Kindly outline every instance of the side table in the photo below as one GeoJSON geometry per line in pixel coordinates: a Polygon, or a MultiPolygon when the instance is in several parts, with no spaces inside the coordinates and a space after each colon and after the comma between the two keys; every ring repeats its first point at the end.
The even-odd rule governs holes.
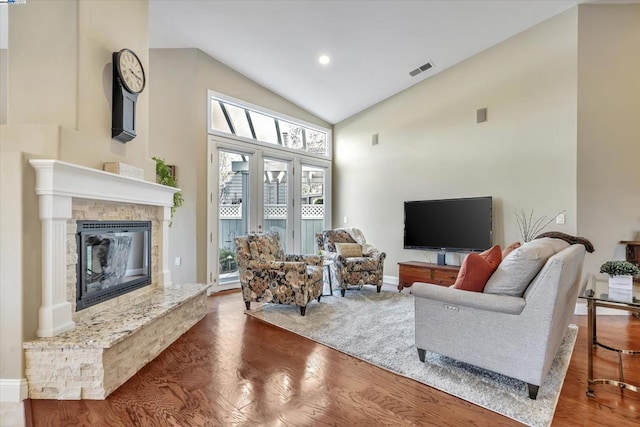
{"type": "Polygon", "coordinates": [[[588,314],[588,375],[587,396],[591,397],[595,397],[593,386],[596,384],[608,384],[617,386],[622,389],[628,389],[635,392],[640,392],[640,386],[627,383],[624,378],[622,355],[640,355],[640,350],[630,350],[618,349],[602,343],[598,341],[596,326],[597,315],[596,311],[597,307],[604,307],[629,311],[636,314],[640,313],[640,284],[634,282],[632,296],[630,300],[622,300],[614,296],[610,297],[608,286],[608,280],[605,276],[599,277],[592,274],[587,276],[584,283],[579,298],[587,300],[588,314]],[[593,353],[598,346],[607,350],[617,352],[618,358],[619,377],[617,380],[611,379],[595,379],[593,372],[593,353]]]}

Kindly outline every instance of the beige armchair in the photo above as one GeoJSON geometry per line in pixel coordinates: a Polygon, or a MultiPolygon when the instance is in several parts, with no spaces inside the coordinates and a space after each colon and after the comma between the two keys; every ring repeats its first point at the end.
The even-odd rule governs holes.
{"type": "Polygon", "coordinates": [[[304,316],[309,302],[314,299],[320,302],[322,291],[322,257],[315,255],[285,255],[277,232],[253,233],[235,238],[236,252],[243,298],[248,310],[252,301],[296,305],[300,307],[301,316],[304,316]]]}

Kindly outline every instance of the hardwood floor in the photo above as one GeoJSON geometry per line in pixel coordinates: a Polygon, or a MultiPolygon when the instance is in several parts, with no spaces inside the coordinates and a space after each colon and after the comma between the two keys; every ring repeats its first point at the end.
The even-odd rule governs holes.
{"type": "MultiPolygon", "coordinates": [[[[210,297],[208,315],[154,360],[103,401],[66,401],[38,400],[26,401],[27,425],[40,426],[319,426],[409,425],[424,426],[503,426],[519,425],[512,420],[408,379],[396,375],[245,315],[240,294],[236,291],[223,293],[210,297]]],[[[575,316],[575,323],[581,327],[553,421],[553,426],[640,426],[640,394],[607,385],[597,385],[595,398],[586,398],[587,347],[586,316],[575,316]]],[[[640,320],[625,316],[602,316],[598,318],[599,338],[626,348],[640,348],[640,320]]],[[[596,376],[616,378],[616,354],[599,350],[595,362],[596,376]]],[[[640,385],[640,356],[626,356],[625,375],[629,382],[640,385]]]]}

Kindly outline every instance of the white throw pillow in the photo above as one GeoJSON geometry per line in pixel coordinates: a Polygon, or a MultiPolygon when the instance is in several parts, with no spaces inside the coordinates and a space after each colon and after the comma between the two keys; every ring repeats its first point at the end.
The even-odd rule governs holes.
{"type": "Polygon", "coordinates": [[[362,246],[357,243],[336,243],[336,250],[338,254],[344,257],[363,257],[362,250],[362,246]]]}
{"type": "Polygon", "coordinates": [[[537,274],[551,256],[569,246],[569,244],[563,240],[551,238],[541,238],[526,243],[513,251],[501,262],[496,270],[489,279],[484,289],[484,293],[516,296],[521,297],[531,281],[537,274]]]}

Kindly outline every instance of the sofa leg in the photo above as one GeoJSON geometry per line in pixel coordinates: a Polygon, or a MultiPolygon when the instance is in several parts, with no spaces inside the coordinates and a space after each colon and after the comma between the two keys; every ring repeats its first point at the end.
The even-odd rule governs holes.
{"type": "Polygon", "coordinates": [[[301,316],[305,316],[306,310],[306,306],[302,307],[302,305],[300,308],[301,316]]]}
{"type": "Polygon", "coordinates": [[[417,348],[419,358],[421,362],[425,362],[426,351],[427,350],[418,348],[418,350],[417,348]]]}
{"type": "Polygon", "coordinates": [[[251,302],[249,301],[245,301],[245,305],[247,310],[250,310],[250,306],[251,302]]]}
{"type": "Polygon", "coordinates": [[[345,289],[341,289],[341,296],[344,297],[345,295],[346,291],[345,289]]]}
{"type": "Polygon", "coordinates": [[[380,285],[381,286],[377,286],[377,293],[380,293],[381,291],[382,286],[380,285]]]}
{"type": "Polygon", "coordinates": [[[527,383],[528,386],[529,398],[535,400],[536,400],[539,389],[539,386],[527,383]]]}
{"type": "Polygon", "coordinates": [[[317,301],[320,302],[321,298],[321,295],[317,297],[317,301]]]}

